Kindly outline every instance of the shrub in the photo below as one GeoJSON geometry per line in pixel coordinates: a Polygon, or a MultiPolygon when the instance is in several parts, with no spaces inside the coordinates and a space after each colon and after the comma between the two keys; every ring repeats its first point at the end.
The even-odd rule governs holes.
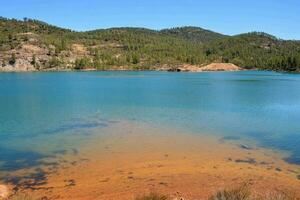
{"type": "Polygon", "coordinates": [[[93,65],[90,60],[89,58],[83,58],[79,59],[76,59],[75,64],[75,65],[74,69],[79,70],[84,69],[86,67],[91,67],[93,65]]]}
{"type": "Polygon", "coordinates": [[[16,57],[14,53],[11,55],[10,61],[9,59],[9,64],[12,65],[14,65],[16,62],[16,57]]]}
{"type": "Polygon", "coordinates": [[[49,66],[52,67],[59,67],[61,63],[61,62],[58,58],[54,57],[52,57],[49,61],[49,66]]]}

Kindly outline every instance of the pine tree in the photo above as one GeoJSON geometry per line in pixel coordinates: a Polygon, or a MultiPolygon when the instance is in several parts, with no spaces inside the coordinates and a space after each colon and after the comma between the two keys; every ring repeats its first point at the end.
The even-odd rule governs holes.
{"type": "Polygon", "coordinates": [[[9,59],[9,64],[12,65],[14,65],[16,62],[16,57],[14,53],[11,55],[10,61],[9,59]]]}

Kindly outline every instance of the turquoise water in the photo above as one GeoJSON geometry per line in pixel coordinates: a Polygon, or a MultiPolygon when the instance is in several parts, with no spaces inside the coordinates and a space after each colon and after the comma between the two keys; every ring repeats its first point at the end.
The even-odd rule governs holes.
{"type": "Polygon", "coordinates": [[[6,73],[0,74],[0,171],[12,171],[40,164],[42,158],[54,156],[58,154],[74,148],[74,144],[79,145],[85,141],[91,129],[105,127],[123,120],[128,120],[175,128],[197,134],[207,133],[229,138],[241,138],[254,139],[258,145],[274,149],[288,151],[291,155],[286,158],[286,162],[300,164],[300,75],[257,71],[248,71],[244,72],[185,73],[147,72],[70,72],[48,73],[6,73]]]}

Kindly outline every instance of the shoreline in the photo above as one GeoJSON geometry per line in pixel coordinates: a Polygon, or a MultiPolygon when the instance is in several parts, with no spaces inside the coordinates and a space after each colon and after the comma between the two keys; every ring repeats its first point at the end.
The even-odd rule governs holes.
{"type": "Polygon", "coordinates": [[[13,73],[40,73],[59,72],[160,72],[179,73],[201,73],[228,72],[233,72],[252,71],[264,71],[268,72],[285,73],[296,74],[300,74],[300,71],[279,71],[275,70],[259,69],[258,68],[252,69],[232,70],[227,70],[203,71],[175,71],[156,69],[139,69],[141,70],[133,69],[106,69],[108,70],[96,69],[93,68],[89,69],[83,69],[79,70],[73,69],[55,69],[35,70],[25,70],[27,71],[22,70],[18,71],[19,70],[13,71],[4,71],[0,70],[0,74],[13,73]]]}
{"type": "MultiPolygon", "coordinates": [[[[205,199],[221,189],[238,186],[248,182],[256,193],[261,194],[265,192],[265,186],[268,185],[268,191],[294,191],[299,195],[300,182],[292,171],[300,171],[299,167],[287,163],[282,160],[283,155],[268,149],[261,148],[254,146],[245,146],[243,141],[222,140],[218,137],[205,134],[196,135],[169,128],[155,127],[151,125],[132,122],[121,122],[109,127],[101,129],[101,133],[96,129],[88,143],[78,150],[78,154],[65,154],[57,157],[57,163],[53,167],[53,171],[47,171],[51,164],[40,168],[40,173],[45,173],[45,179],[25,182],[24,189],[18,188],[19,193],[27,193],[37,196],[54,198],[59,195],[61,200],[76,199],[88,200],[99,199],[109,199],[114,200],[133,199],[139,194],[146,194],[150,192],[155,192],[185,199],[205,199]]],[[[46,160],[47,164],[55,161],[46,160]]]]}
{"type": "MultiPolygon", "coordinates": [[[[127,66],[111,66],[106,69],[88,68],[83,69],[63,68],[59,68],[57,67],[45,69],[40,70],[32,68],[15,68],[11,66],[11,67],[3,69],[0,68],[0,73],[10,73],[33,72],[78,72],[101,71],[152,71],[175,72],[189,72],[193,73],[202,72],[222,72],[231,71],[229,72],[238,71],[246,71],[248,70],[230,63],[211,63],[211,64],[203,66],[194,65],[190,65],[184,64],[176,66],[168,66],[164,65],[160,66],[154,66],[150,67],[147,69],[145,68],[137,69],[133,67],[127,66]]],[[[252,69],[250,70],[254,70],[256,69],[252,69]]]]}
{"type": "MultiPolygon", "coordinates": [[[[133,69],[109,69],[105,70],[93,69],[84,69],[80,70],[70,69],[51,69],[47,70],[36,70],[18,71],[1,71],[0,69],[0,74],[3,73],[39,73],[46,72],[44,73],[51,72],[127,72],[160,72],[179,73],[198,73],[217,72],[231,72],[250,71],[270,71],[268,70],[250,69],[239,70],[229,71],[206,71],[182,71],[176,72],[174,71],[154,69],[152,70],[143,69],[139,70],[133,69]]],[[[273,71],[276,72],[278,71],[273,71]]]]}

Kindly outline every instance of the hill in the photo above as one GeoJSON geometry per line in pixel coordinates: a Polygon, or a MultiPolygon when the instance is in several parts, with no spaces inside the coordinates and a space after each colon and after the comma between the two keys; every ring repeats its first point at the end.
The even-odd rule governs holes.
{"type": "Polygon", "coordinates": [[[227,36],[208,30],[197,27],[194,27],[188,26],[186,27],[180,27],[168,29],[164,29],[159,32],[161,32],[167,35],[173,36],[179,38],[185,39],[193,42],[206,43],[219,39],[221,39],[227,37],[227,36]]]}
{"type": "Polygon", "coordinates": [[[299,41],[287,41],[279,39],[271,35],[264,33],[256,32],[251,33],[243,34],[232,37],[229,37],[218,41],[214,41],[205,47],[207,56],[213,59],[221,58],[225,62],[231,62],[237,65],[247,68],[254,68],[271,70],[294,71],[299,70],[300,60],[300,45],[299,41]]]}
{"type": "Polygon", "coordinates": [[[273,70],[294,71],[300,71],[300,41],[285,41],[264,33],[255,32],[233,36],[228,36],[211,31],[196,27],[184,27],[180,28],[166,29],[159,31],[142,28],[120,28],[102,29],[84,32],[78,32],[58,27],[36,20],[30,19],[18,20],[14,19],[0,18],[0,71],[54,70],[73,69],[94,69],[103,70],[118,69],[141,70],[154,70],[164,68],[173,68],[177,66],[189,65],[200,67],[215,62],[231,63],[246,68],[253,68],[273,70]]]}

